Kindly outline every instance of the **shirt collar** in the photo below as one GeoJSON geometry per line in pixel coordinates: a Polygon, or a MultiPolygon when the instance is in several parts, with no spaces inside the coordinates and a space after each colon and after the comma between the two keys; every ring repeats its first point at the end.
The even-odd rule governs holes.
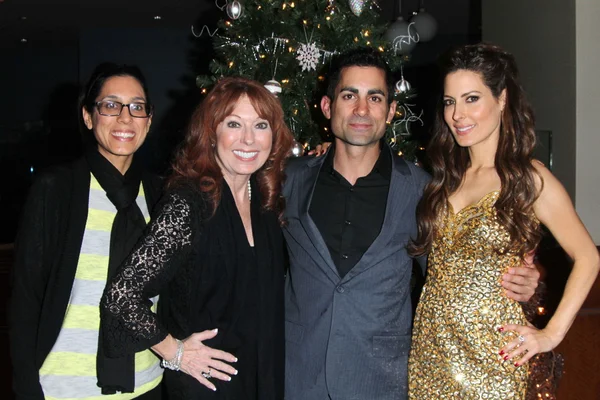
{"type": "MultiPolygon", "coordinates": [[[[378,158],[372,170],[369,174],[370,175],[374,173],[380,174],[384,178],[391,181],[392,161],[391,152],[388,146],[387,147],[382,139],[380,142],[380,153],[378,158]]],[[[332,143],[331,147],[327,154],[322,167],[325,172],[332,174],[337,171],[334,170],[333,162],[335,151],[335,143],[332,143]]]]}

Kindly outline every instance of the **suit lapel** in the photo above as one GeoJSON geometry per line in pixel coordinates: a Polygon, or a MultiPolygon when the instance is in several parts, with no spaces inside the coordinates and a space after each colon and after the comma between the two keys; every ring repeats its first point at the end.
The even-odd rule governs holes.
{"type": "Polygon", "coordinates": [[[309,210],[319,173],[325,159],[325,155],[314,159],[309,162],[303,174],[297,179],[299,198],[298,210],[300,222],[310,242],[314,249],[307,249],[307,252],[314,258],[316,263],[321,267],[330,280],[335,283],[339,282],[340,278],[327,246],[321,234],[316,225],[310,216],[309,210]],[[308,195],[301,195],[304,193],[308,195]]]}

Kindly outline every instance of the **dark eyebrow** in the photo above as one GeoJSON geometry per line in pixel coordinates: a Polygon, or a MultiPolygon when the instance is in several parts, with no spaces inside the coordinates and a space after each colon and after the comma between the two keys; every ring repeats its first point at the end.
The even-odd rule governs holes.
{"type": "MultiPolygon", "coordinates": [[[[343,87],[340,89],[340,93],[343,92],[347,91],[352,93],[354,94],[358,94],[359,90],[357,88],[351,87],[343,87]]],[[[385,96],[385,94],[383,90],[379,89],[369,89],[367,93],[368,95],[379,94],[383,96],[385,96]]]]}
{"type": "MultiPolygon", "coordinates": [[[[259,122],[270,122],[267,119],[260,116],[258,116],[258,118],[254,121],[259,122]]],[[[240,116],[233,113],[224,118],[233,117],[235,117],[241,120],[243,120],[244,119],[240,116]]]]}
{"type": "Polygon", "coordinates": [[[358,94],[358,89],[357,89],[353,87],[343,87],[340,89],[340,93],[343,92],[347,91],[356,94],[358,94]]]}
{"type": "MultiPolygon", "coordinates": [[[[115,95],[108,95],[103,98],[104,99],[109,99],[117,101],[121,101],[120,97],[115,95]]],[[[137,102],[141,101],[142,102],[146,102],[146,99],[142,97],[138,96],[136,96],[131,99],[131,102],[137,102]]]]}
{"type": "MultiPolygon", "coordinates": [[[[478,90],[474,90],[465,93],[460,96],[462,98],[467,97],[473,94],[480,94],[481,96],[481,92],[477,91],[478,90]]],[[[444,94],[443,98],[449,98],[454,99],[452,96],[444,94]]]]}
{"type": "Polygon", "coordinates": [[[467,97],[472,94],[480,94],[482,93],[476,90],[472,90],[474,91],[470,91],[460,96],[463,97],[467,97]]]}
{"type": "Polygon", "coordinates": [[[372,89],[367,92],[370,95],[377,94],[381,94],[379,95],[385,96],[385,94],[383,90],[379,89],[372,89]]]}

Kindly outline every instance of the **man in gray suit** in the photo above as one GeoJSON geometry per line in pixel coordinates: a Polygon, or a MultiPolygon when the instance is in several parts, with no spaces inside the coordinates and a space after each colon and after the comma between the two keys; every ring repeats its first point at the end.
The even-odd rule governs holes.
{"type": "MultiPolygon", "coordinates": [[[[321,110],[330,121],[335,140],[325,157],[294,159],[288,167],[284,194],[287,200],[286,214],[288,225],[284,230],[290,258],[290,268],[286,282],[286,363],[285,400],[397,400],[407,398],[407,362],[411,339],[412,309],[410,291],[412,260],[407,253],[406,245],[416,232],[416,207],[429,177],[423,170],[397,156],[382,139],[387,125],[394,116],[396,104],[393,100],[393,81],[388,66],[377,53],[366,48],[341,55],[332,69],[327,94],[321,101],[321,110]]],[[[537,284],[537,270],[520,268],[527,271],[506,278],[506,287],[515,291],[510,295],[520,300],[528,300],[537,284]]]]}

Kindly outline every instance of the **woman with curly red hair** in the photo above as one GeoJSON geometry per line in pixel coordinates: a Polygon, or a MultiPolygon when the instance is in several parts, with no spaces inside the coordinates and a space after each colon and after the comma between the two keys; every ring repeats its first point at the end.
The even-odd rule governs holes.
{"type": "Polygon", "coordinates": [[[533,114],[518,79],[517,67],[513,56],[497,46],[479,44],[458,47],[442,59],[443,94],[428,152],[433,172],[418,209],[418,235],[410,251],[415,255],[430,253],[428,275],[416,313],[409,364],[409,398],[414,399],[525,399],[528,381],[528,361],[537,353],[551,351],[562,341],[591,287],[599,269],[598,251],[578,216],[565,189],[544,165],[533,159],[535,135],[533,114]],[[519,268],[525,255],[536,248],[541,238],[540,224],[544,224],[575,262],[562,299],[554,315],[544,329],[536,329],[528,323],[521,305],[506,296],[500,283],[502,275],[512,268],[519,268]]]}
{"type": "Polygon", "coordinates": [[[284,201],[281,192],[284,175],[284,162],[294,140],[283,119],[283,112],[278,100],[259,83],[243,78],[225,78],[218,82],[193,114],[184,143],[175,160],[167,191],[149,228],[106,291],[102,301],[102,316],[106,326],[104,343],[107,353],[114,356],[132,354],[140,349],[151,348],[164,359],[166,391],[172,399],[283,399],[283,307],[284,247],[281,229],[284,201]],[[160,297],[158,317],[149,309],[147,299],[159,293],[160,297]]]}

